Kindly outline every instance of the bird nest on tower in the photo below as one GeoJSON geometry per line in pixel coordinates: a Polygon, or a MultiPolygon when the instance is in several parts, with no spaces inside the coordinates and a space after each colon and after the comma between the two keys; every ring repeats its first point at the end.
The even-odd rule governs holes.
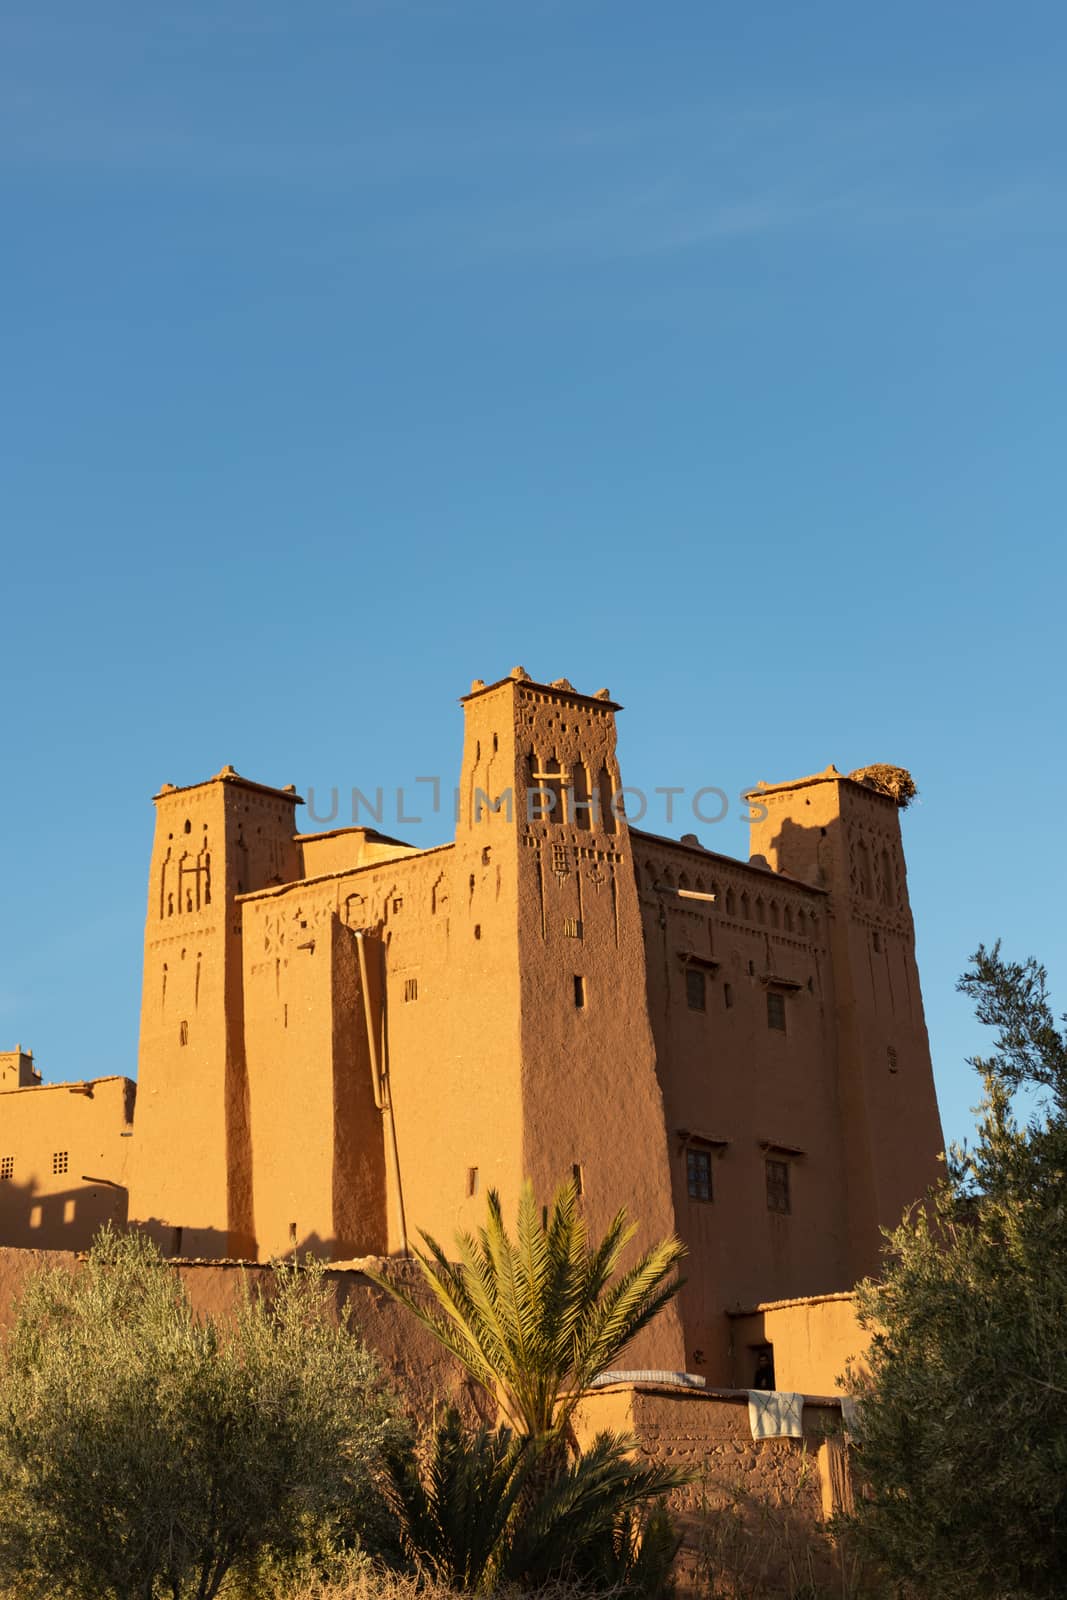
{"type": "Polygon", "coordinates": [[[889,797],[903,810],[916,798],[918,791],[911,774],[905,769],[891,765],[875,764],[854,771],[849,774],[849,779],[863,784],[889,797]]]}

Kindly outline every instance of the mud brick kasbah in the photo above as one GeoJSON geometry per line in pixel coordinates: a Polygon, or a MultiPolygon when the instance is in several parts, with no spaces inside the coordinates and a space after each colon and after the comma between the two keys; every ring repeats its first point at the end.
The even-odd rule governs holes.
{"type": "Polygon", "coordinates": [[[513,672],[463,697],[465,729],[455,842],[421,851],[365,826],[296,832],[297,792],[247,780],[228,766],[207,781],[160,789],[149,877],[138,1076],[44,1085],[28,1051],[0,1055],[0,1246],[82,1250],[105,1219],[144,1226],[174,1258],[261,1261],[309,1250],[332,1261],[403,1256],[421,1228],[445,1242],[481,1220],[490,1187],[512,1214],[524,1175],[544,1197],[573,1173],[594,1232],[625,1203],[649,1240],[675,1230],[688,1245],[687,1283],[677,1303],[641,1336],[633,1367],[703,1374],[709,1386],[749,1385],[758,1349],[772,1344],[777,1386],[826,1394],[858,1340],[848,1290],[877,1264],[881,1234],[934,1180],[942,1147],[901,843],[899,769],[871,768],[760,786],[750,794],[750,859],[737,860],[635,827],[623,813],[613,700],[513,672]]]}

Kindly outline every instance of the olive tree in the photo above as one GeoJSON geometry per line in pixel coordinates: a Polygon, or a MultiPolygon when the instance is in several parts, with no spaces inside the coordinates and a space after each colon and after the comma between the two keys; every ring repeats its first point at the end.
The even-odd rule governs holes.
{"type": "Polygon", "coordinates": [[[861,1402],[858,1461],[867,1485],[855,1518],[860,1540],[911,1593],[940,1600],[1062,1596],[1067,1565],[1067,1105],[1067,1036],[1057,1026],[1048,1000],[1046,971],[1033,959],[1017,964],[1002,958],[999,945],[978,949],[959,987],[975,1001],[979,1021],[997,1030],[993,1055],[973,1062],[985,1084],[977,1145],[950,1152],[945,1181],[889,1239],[885,1271],[859,1290],[860,1316],[872,1335],[869,1377],[854,1386],[861,1402]],[[1035,1092],[1039,1108],[1023,1126],[1012,1110],[1019,1090],[1035,1092]]]}
{"type": "Polygon", "coordinates": [[[195,1317],[177,1275],[143,1236],[104,1231],[79,1270],[45,1266],[30,1279],[18,1308],[13,1333],[0,1358],[0,1579],[18,1593],[75,1596],[80,1600],[213,1600],[227,1574],[269,1549],[286,1552],[311,1520],[343,1511],[358,1534],[382,1507],[377,1485],[382,1453],[395,1450],[402,1431],[396,1407],[363,1343],[332,1314],[329,1291],[317,1267],[279,1269],[270,1297],[245,1291],[232,1318],[218,1325],[195,1317]]]}

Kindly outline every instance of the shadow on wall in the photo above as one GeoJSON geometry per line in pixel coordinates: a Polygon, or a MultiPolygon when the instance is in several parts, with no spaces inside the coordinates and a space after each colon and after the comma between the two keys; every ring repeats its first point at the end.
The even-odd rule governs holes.
{"type": "MultiPolygon", "coordinates": [[[[236,1246],[226,1230],[172,1223],[156,1218],[131,1220],[130,1226],[149,1236],[165,1258],[206,1261],[251,1260],[267,1264],[272,1261],[289,1262],[309,1255],[326,1263],[355,1260],[378,1255],[376,1251],[360,1247],[350,1239],[323,1238],[316,1232],[300,1236],[294,1227],[287,1248],[269,1255],[236,1246]]],[[[49,1240],[49,1248],[82,1248],[78,1245],[49,1240]]],[[[24,1241],[11,1239],[12,1244],[24,1241]]]]}
{"type": "Polygon", "coordinates": [[[129,1227],[150,1237],[165,1258],[216,1260],[235,1259],[231,1254],[227,1231],[205,1227],[194,1227],[172,1223],[156,1218],[132,1219],[129,1227]]]}
{"type": "Polygon", "coordinates": [[[78,1186],[64,1190],[41,1192],[35,1183],[23,1185],[8,1179],[0,1181],[0,1238],[13,1247],[52,1250],[80,1250],[88,1248],[95,1234],[108,1223],[124,1227],[128,1213],[128,1192],[126,1187],[86,1177],[78,1186]]]}

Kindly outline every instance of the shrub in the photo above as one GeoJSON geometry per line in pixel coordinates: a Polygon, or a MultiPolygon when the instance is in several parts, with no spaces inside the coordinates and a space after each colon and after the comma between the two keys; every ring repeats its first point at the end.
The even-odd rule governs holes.
{"type": "Polygon", "coordinates": [[[912,1593],[944,1600],[1050,1600],[1064,1594],[1067,1548],[1067,1253],[1067,1035],[1058,1029],[1047,998],[1046,971],[1035,961],[1007,962],[997,946],[979,949],[959,986],[977,1002],[978,1020],[998,1030],[994,1056],[973,1063],[983,1075],[985,1094],[976,1148],[950,1152],[947,1175],[926,1204],[891,1235],[883,1276],[860,1286],[857,1300],[863,1322],[872,1332],[868,1377],[855,1384],[861,1403],[859,1460],[867,1483],[853,1522],[860,1544],[912,1593]],[[1021,1088],[1044,1098],[1024,1129],[1012,1115],[1013,1096],[1021,1088]]]}
{"type": "Polygon", "coordinates": [[[383,1387],[375,1363],[356,1336],[334,1320],[320,1267],[280,1270],[272,1298],[246,1293],[226,1327],[197,1321],[177,1276],[142,1235],[103,1231],[80,1271],[44,1267],[27,1285],[9,1344],[0,1357],[0,1577],[23,1595],[60,1595],[83,1600],[213,1600],[228,1572],[251,1563],[265,1550],[294,1553],[308,1523],[347,1506],[352,1536],[379,1536],[384,1516],[376,1476],[384,1447],[395,1448],[401,1432],[396,1405],[383,1387]]]}
{"type": "Polygon", "coordinates": [[[488,1591],[505,1582],[536,1591],[566,1581],[586,1591],[654,1596],[663,1589],[679,1543],[661,1498],[687,1480],[686,1474],[633,1459],[634,1440],[602,1432],[587,1451],[544,1474],[544,1460],[555,1455],[553,1442],[514,1436],[507,1428],[466,1432],[453,1410],[435,1432],[422,1468],[407,1455],[393,1462],[393,1502],[410,1556],[433,1580],[463,1591],[488,1591]]]}

